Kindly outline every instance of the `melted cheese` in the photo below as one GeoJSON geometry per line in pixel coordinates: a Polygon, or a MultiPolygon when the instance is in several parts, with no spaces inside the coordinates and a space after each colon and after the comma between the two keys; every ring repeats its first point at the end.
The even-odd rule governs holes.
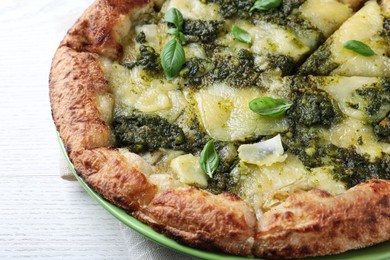
{"type": "Polygon", "coordinates": [[[277,162],[283,162],[287,156],[284,152],[283,146],[280,134],[270,139],[256,143],[252,144],[245,144],[241,145],[238,149],[239,154],[239,158],[244,162],[250,164],[255,164],[259,166],[265,165],[269,166],[277,162]]]}
{"type": "Polygon", "coordinates": [[[153,79],[144,71],[140,68],[136,67],[130,70],[116,63],[111,65],[107,65],[107,72],[109,76],[110,84],[114,95],[116,99],[116,104],[130,109],[134,108],[142,112],[149,113],[154,113],[166,119],[171,122],[175,121],[183,111],[188,104],[183,92],[178,89],[178,84],[162,79],[153,79]]]}
{"type": "Polygon", "coordinates": [[[131,165],[147,176],[151,175],[153,173],[153,169],[152,167],[145,159],[138,155],[130,152],[126,149],[122,148],[123,149],[119,149],[119,151],[124,157],[128,163],[130,165],[131,165]]]}
{"type": "Polygon", "coordinates": [[[283,162],[278,162],[268,166],[255,166],[242,163],[240,167],[241,175],[241,184],[239,194],[244,200],[253,206],[258,217],[265,211],[283,202],[288,196],[292,192],[299,189],[309,189],[313,187],[325,190],[334,195],[341,193],[345,191],[344,185],[334,180],[328,168],[323,167],[308,171],[299,159],[292,154],[288,154],[287,159],[283,162]]]}
{"type": "Polygon", "coordinates": [[[98,95],[96,101],[97,106],[102,116],[104,121],[108,124],[111,124],[112,120],[113,113],[115,100],[112,94],[106,93],[104,94],[98,95]]]}
{"type": "Polygon", "coordinates": [[[337,101],[337,105],[343,113],[349,117],[352,117],[358,119],[365,119],[366,116],[363,110],[359,109],[352,108],[350,104],[357,104],[361,108],[367,107],[367,102],[361,96],[357,95],[355,91],[361,88],[365,85],[369,85],[378,82],[379,80],[378,78],[358,77],[325,77],[326,82],[317,86],[324,90],[331,95],[332,98],[337,101]]]}
{"type": "Polygon", "coordinates": [[[335,0],[309,0],[300,6],[299,10],[303,18],[304,18],[321,31],[326,38],[332,33],[346,20],[352,15],[352,10],[347,6],[335,0]]]}
{"type": "Polygon", "coordinates": [[[337,146],[345,148],[354,147],[359,154],[368,156],[373,161],[377,158],[382,157],[382,152],[388,153],[390,150],[390,144],[382,143],[378,141],[373,131],[371,124],[367,122],[368,117],[364,109],[369,103],[364,97],[360,96],[356,93],[356,89],[362,89],[366,87],[373,87],[378,86],[373,83],[380,83],[380,79],[376,78],[360,77],[325,77],[328,79],[327,84],[320,84],[319,87],[329,93],[336,102],[342,113],[346,115],[344,120],[340,123],[333,126],[328,130],[324,130],[322,135],[325,140],[337,146]],[[351,104],[357,105],[358,108],[353,108],[351,104]]]}
{"type": "Polygon", "coordinates": [[[205,4],[198,0],[187,1],[179,0],[169,0],[164,6],[162,11],[165,12],[171,8],[177,8],[182,14],[185,19],[198,20],[223,20],[219,13],[219,6],[216,4],[205,4]]]}
{"type": "Polygon", "coordinates": [[[157,24],[150,24],[140,25],[135,28],[135,32],[137,35],[142,32],[145,34],[145,38],[147,42],[147,45],[151,47],[158,53],[160,53],[162,49],[165,44],[170,38],[170,36],[168,36],[167,31],[168,27],[166,23],[161,23],[157,24]]]}
{"type": "Polygon", "coordinates": [[[208,184],[208,180],[207,176],[200,167],[199,161],[199,157],[195,156],[191,154],[186,154],[176,158],[171,161],[170,166],[178,178],[180,182],[202,188],[206,188],[208,184]]]}
{"type": "Polygon", "coordinates": [[[260,135],[269,135],[279,131],[283,131],[287,126],[287,122],[282,119],[271,119],[258,115],[249,109],[248,103],[254,98],[266,95],[257,88],[247,88],[243,89],[233,88],[222,83],[218,83],[201,90],[195,94],[195,98],[201,121],[207,132],[214,139],[226,141],[242,140],[260,135]]]}
{"type": "Polygon", "coordinates": [[[383,18],[380,7],[376,1],[369,1],[362,9],[344,23],[334,35],[330,38],[332,42],[331,49],[334,61],[341,65],[331,73],[334,75],[357,76],[390,76],[390,60],[388,56],[389,46],[386,40],[380,35],[383,25],[383,18]],[[376,54],[376,55],[368,57],[357,54],[347,49],[343,48],[343,44],[350,40],[357,40],[363,42],[371,47],[376,54]]]}
{"type": "Polygon", "coordinates": [[[373,130],[371,126],[366,124],[364,121],[352,118],[347,118],[341,123],[334,126],[328,131],[324,135],[325,140],[327,140],[331,143],[340,147],[345,148],[354,147],[359,154],[368,156],[373,162],[377,158],[381,158],[383,153],[390,153],[390,144],[386,143],[378,142],[374,134],[373,130]],[[363,144],[358,144],[361,142],[363,144]]]}
{"type": "Polygon", "coordinates": [[[175,178],[170,174],[165,174],[157,173],[159,174],[154,174],[150,176],[149,177],[149,181],[158,187],[159,190],[162,191],[170,189],[173,189],[182,187],[186,187],[187,186],[175,178]]]}
{"type": "Polygon", "coordinates": [[[302,43],[300,39],[289,30],[273,24],[262,22],[257,23],[256,25],[243,21],[239,21],[234,24],[249,32],[252,37],[252,43],[248,44],[242,43],[234,39],[233,35],[230,32],[220,39],[221,44],[228,46],[235,53],[240,49],[244,48],[246,49],[250,49],[253,53],[263,55],[269,54],[276,55],[283,55],[291,57],[296,61],[310,51],[309,47],[302,43]]]}

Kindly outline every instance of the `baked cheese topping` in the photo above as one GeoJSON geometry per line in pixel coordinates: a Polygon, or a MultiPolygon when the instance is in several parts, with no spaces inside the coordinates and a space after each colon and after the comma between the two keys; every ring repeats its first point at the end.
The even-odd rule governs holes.
{"type": "Polygon", "coordinates": [[[345,22],[331,37],[327,39],[326,43],[323,48],[318,49],[315,54],[307,60],[300,70],[301,75],[341,75],[346,76],[389,77],[390,73],[389,40],[390,33],[388,23],[390,23],[389,14],[383,14],[381,8],[376,1],[369,1],[352,17],[345,22]],[[369,56],[359,55],[343,47],[344,43],[352,39],[360,41],[370,46],[376,55],[369,56]],[[326,60],[323,56],[327,56],[326,60]]]}
{"type": "MultiPolygon", "coordinates": [[[[354,16],[349,7],[334,0],[312,0],[283,3],[280,7],[266,11],[251,10],[252,1],[244,1],[239,9],[234,0],[229,7],[224,1],[173,0],[155,4],[158,8],[148,7],[131,28],[128,39],[124,47],[123,61],[101,60],[113,94],[98,97],[97,102],[106,122],[111,123],[114,144],[130,160],[136,160],[138,166],[160,190],[191,185],[216,193],[233,192],[252,205],[258,215],[278,205],[294,190],[319,188],[335,195],[359,183],[375,177],[389,179],[390,153],[390,80],[378,77],[344,77],[335,75],[355,75],[352,67],[375,66],[386,74],[389,66],[381,51],[384,44],[379,38],[372,46],[378,54],[374,61],[361,57],[352,60],[347,50],[335,51],[335,45],[348,39],[360,39],[349,30],[359,23],[370,28],[364,37],[377,34],[385,21],[376,2],[371,1],[354,16]],[[341,28],[329,38],[331,42],[321,46],[316,52],[326,52],[329,56],[316,54],[312,57],[328,58],[330,64],[343,64],[324,77],[294,76],[300,63],[321,44],[324,38],[329,36],[342,24],[341,28]],[[283,101],[289,106],[280,116],[267,116],[256,113],[248,104],[255,98],[283,101]],[[176,65],[180,62],[178,48],[184,50],[184,59],[176,75],[167,77],[164,49],[173,42],[176,46],[176,65]],[[166,16],[172,10],[179,10],[181,17],[172,20],[166,16]],[[205,144],[214,139],[214,149],[205,151],[205,144]],[[139,154],[135,159],[131,152],[139,154]]],[[[369,70],[366,76],[377,75],[369,70]]],[[[305,71],[306,62],[300,71],[305,71]]]]}

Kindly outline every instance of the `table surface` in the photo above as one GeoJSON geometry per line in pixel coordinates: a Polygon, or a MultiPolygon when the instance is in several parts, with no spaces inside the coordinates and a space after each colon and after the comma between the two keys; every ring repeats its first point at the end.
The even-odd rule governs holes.
{"type": "Polygon", "coordinates": [[[48,79],[51,60],[60,41],[66,32],[92,0],[67,0],[63,1],[45,0],[0,0],[0,30],[1,34],[0,47],[0,111],[1,115],[0,134],[0,259],[20,257],[73,259],[77,258],[100,259],[127,259],[127,250],[121,234],[119,222],[94,201],[77,182],[69,182],[60,178],[59,171],[61,156],[51,116],[48,93],[48,79]]]}

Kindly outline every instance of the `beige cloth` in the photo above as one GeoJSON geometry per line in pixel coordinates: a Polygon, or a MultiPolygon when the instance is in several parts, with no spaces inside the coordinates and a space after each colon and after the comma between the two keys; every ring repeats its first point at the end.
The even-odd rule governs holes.
{"type": "MultiPolygon", "coordinates": [[[[124,224],[122,222],[118,221],[119,228],[121,232],[122,237],[127,249],[128,255],[128,259],[135,260],[194,260],[195,258],[181,253],[177,251],[162,246],[140,234],[130,228],[124,224]]],[[[65,159],[60,157],[60,175],[62,179],[69,181],[76,181],[76,178],[70,170],[65,159]]]]}

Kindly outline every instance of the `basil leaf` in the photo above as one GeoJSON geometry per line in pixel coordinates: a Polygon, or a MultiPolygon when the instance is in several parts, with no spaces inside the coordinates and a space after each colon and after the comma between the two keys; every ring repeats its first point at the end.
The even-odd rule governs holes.
{"type": "Polygon", "coordinates": [[[171,23],[175,25],[178,30],[181,30],[184,21],[183,16],[179,10],[175,8],[172,8],[168,10],[164,17],[165,21],[171,23]]]}
{"type": "Polygon", "coordinates": [[[200,167],[211,179],[213,174],[217,168],[219,164],[219,159],[218,154],[215,148],[214,141],[215,140],[209,140],[201,152],[200,157],[200,167]]]}
{"type": "Polygon", "coordinates": [[[234,37],[236,39],[241,42],[247,43],[251,43],[251,39],[252,40],[250,33],[245,30],[241,28],[236,25],[233,25],[232,30],[231,30],[234,37]]]}
{"type": "Polygon", "coordinates": [[[257,0],[254,4],[250,10],[251,11],[258,9],[256,10],[269,10],[280,6],[282,1],[280,0],[257,0]]]}
{"type": "Polygon", "coordinates": [[[181,44],[185,44],[186,43],[186,39],[184,34],[182,32],[178,32],[177,36],[176,36],[178,40],[179,40],[181,44]]]}
{"type": "Polygon", "coordinates": [[[169,34],[173,35],[175,38],[179,40],[181,44],[185,44],[186,42],[186,40],[185,35],[176,28],[170,28],[167,30],[168,34],[169,34]]]}
{"type": "Polygon", "coordinates": [[[173,35],[177,35],[179,31],[177,28],[169,28],[167,31],[167,33],[173,35]]]}
{"type": "Polygon", "coordinates": [[[279,117],[285,114],[285,113],[292,105],[293,104],[283,99],[276,99],[269,97],[260,97],[262,98],[257,98],[249,102],[249,108],[254,112],[263,116],[272,117],[279,117]]]}
{"type": "Polygon", "coordinates": [[[375,53],[369,46],[364,43],[360,41],[354,40],[350,40],[345,43],[344,43],[343,47],[347,49],[351,50],[361,55],[366,56],[371,56],[375,55],[375,53]]]}
{"type": "Polygon", "coordinates": [[[165,75],[168,80],[171,80],[177,76],[182,67],[185,62],[185,55],[184,50],[182,46],[179,41],[175,38],[165,44],[161,53],[161,61],[164,72],[165,75]]]}

